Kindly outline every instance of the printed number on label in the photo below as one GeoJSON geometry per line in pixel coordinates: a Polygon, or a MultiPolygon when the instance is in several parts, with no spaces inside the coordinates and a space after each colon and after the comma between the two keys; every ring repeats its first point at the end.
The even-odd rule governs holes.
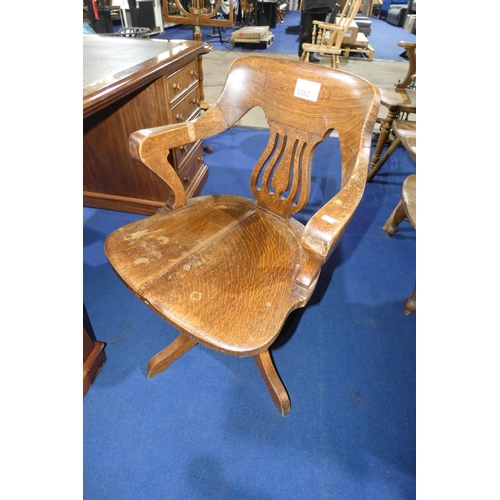
{"type": "Polygon", "coordinates": [[[294,92],[294,96],[300,98],[316,102],[318,98],[320,87],[321,89],[321,84],[317,82],[310,81],[298,78],[294,92]]]}

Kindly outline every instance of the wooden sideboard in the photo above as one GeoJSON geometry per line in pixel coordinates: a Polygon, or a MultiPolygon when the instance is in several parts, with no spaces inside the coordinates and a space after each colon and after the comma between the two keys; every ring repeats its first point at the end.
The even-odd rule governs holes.
{"type": "Polygon", "coordinates": [[[85,396],[101,369],[106,360],[105,347],[104,343],[96,340],[90,320],[84,304],[83,309],[83,396],[85,396]]]}
{"type": "MultiPolygon", "coordinates": [[[[83,206],[130,212],[149,215],[154,213],[164,205],[169,195],[169,188],[155,175],[131,156],[128,150],[129,135],[136,130],[191,120],[200,115],[200,101],[203,97],[203,79],[201,57],[212,50],[212,46],[203,42],[186,40],[161,40],[133,38],[99,35],[83,35],[83,206]]],[[[170,153],[170,162],[177,171],[185,186],[188,197],[198,195],[207,179],[208,167],[204,162],[203,146],[200,140],[177,148],[170,153]]]]}

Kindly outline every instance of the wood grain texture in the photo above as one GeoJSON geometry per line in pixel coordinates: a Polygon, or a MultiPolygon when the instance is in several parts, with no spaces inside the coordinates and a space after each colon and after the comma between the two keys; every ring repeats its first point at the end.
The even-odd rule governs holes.
{"type": "Polygon", "coordinates": [[[380,101],[379,91],[367,81],[343,71],[266,57],[248,57],[237,59],[232,65],[223,90],[217,102],[198,118],[188,123],[174,124],[134,132],[130,138],[130,153],[170,186],[173,194],[167,205],[152,216],[116,230],[106,239],[105,252],[112,266],[132,292],[183,334],[152,363],[163,370],[187,347],[199,342],[217,351],[236,356],[253,356],[275,403],[283,416],[290,410],[289,398],[268,352],[291,311],[306,305],[315,288],[321,268],[338,244],[363,194],[372,133],[380,101]],[[255,105],[262,107],[270,125],[270,139],[251,175],[250,184],[254,199],[222,194],[187,199],[174,167],[163,151],[227,130],[255,105]],[[338,134],[342,161],[340,190],[304,225],[292,217],[305,206],[309,197],[312,159],[317,146],[334,128],[338,134]],[[315,101],[294,96],[298,78],[318,84],[319,90],[315,101]]]}

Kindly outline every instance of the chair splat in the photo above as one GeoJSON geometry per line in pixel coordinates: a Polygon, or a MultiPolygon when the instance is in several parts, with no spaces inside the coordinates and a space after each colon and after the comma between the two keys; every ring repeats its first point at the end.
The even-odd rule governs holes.
{"type": "Polygon", "coordinates": [[[311,170],[311,164],[314,151],[318,143],[322,142],[323,138],[311,133],[305,133],[291,127],[270,122],[270,138],[267,146],[253,170],[251,178],[251,190],[257,200],[257,204],[268,209],[284,218],[288,218],[302,209],[307,202],[310,194],[311,170]]]}

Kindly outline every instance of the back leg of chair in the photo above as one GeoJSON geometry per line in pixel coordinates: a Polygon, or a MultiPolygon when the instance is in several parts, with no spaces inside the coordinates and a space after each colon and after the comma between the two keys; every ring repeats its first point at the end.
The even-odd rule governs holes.
{"type": "Polygon", "coordinates": [[[398,112],[393,111],[389,111],[381,127],[379,136],[372,158],[369,169],[370,178],[374,176],[380,169],[382,166],[384,164],[380,162],[380,156],[387,141],[390,133],[392,129],[392,124],[398,112]]]}
{"type": "Polygon", "coordinates": [[[404,308],[405,306],[404,313],[406,315],[408,315],[415,311],[416,311],[416,283],[415,283],[413,291],[410,297],[407,298],[404,303],[404,308]]]}
{"type": "Polygon", "coordinates": [[[383,230],[386,231],[386,235],[389,237],[395,234],[398,230],[399,225],[407,216],[402,200],[400,201],[394,210],[391,215],[383,226],[383,230]]]}
{"type": "Polygon", "coordinates": [[[277,372],[268,350],[266,350],[261,353],[253,357],[261,374],[265,382],[271,397],[271,398],[283,417],[290,412],[290,400],[287,392],[277,372]]]}
{"type": "Polygon", "coordinates": [[[181,331],[178,337],[169,345],[150,359],[147,368],[147,375],[149,379],[164,371],[176,360],[197,344],[198,342],[194,340],[181,331]]]}
{"type": "Polygon", "coordinates": [[[374,169],[369,169],[367,178],[367,182],[371,181],[385,163],[401,143],[400,139],[396,137],[382,157],[379,159],[374,169]]]}

